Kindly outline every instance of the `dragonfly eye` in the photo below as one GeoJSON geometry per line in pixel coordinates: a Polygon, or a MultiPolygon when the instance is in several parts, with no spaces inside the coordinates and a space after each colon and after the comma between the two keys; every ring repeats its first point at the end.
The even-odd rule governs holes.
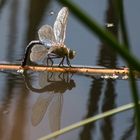
{"type": "Polygon", "coordinates": [[[73,59],[75,57],[76,53],[76,52],[70,49],[69,52],[69,59],[73,59]]]}

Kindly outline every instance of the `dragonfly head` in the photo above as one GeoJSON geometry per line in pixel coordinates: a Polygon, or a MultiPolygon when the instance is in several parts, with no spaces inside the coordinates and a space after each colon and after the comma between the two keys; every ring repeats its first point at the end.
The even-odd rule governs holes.
{"type": "Polygon", "coordinates": [[[73,59],[75,57],[76,53],[74,50],[69,49],[69,51],[68,55],[69,59],[73,59]]]}

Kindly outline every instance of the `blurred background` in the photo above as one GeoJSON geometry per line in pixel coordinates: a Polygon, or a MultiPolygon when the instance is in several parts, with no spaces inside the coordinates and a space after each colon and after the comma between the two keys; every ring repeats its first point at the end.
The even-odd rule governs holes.
{"type": "MultiPolygon", "coordinates": [[[[120,79],[114,80],[110,79],[106,80],[95,76],[73,75],[68,74],[64,75],[59,73],[52,74],[43,72],[41,73],[28,72],[23,75],[20,74],[15,71],[0,71],[0,140],[34,140],[74,123],[108,110],[131,102],[131,90],[129,87],[129,81],[120,79]]],[[[6,0],[0,0],[0,63],[16,63],[24,57],[24,52],[26,47],[30,41],[38,39],[37,31],[42,25],[47,24],[53,25],[54,22],[59,11],[63,6],[58,3],[58,0],[6,0]]],[[[82,65],[103,66],[109,68],[114,68],[126,65],[124,61],[105,43],[93,34],[81,23],[70,13],[69,13],[65,44],[70,48],[76,50],[76,55],[75,59],[71,61],[71,65],[82,65]]],[[[73,139],[82,140],[86,139],[91,140],[95,139],[114,140],[121,140],[136,139],[133,111],[130,110],[82,127],[58,137],[55,139],[73,139]]],[[[118,21],[113,4],[112,3],[113,0],[90,0],[86,1],[82,0],[73,1],[78,5],[92,18],[94,18],[100,25],[108,30],[119,40],[121,40],[121,36],[118,21]],[[113,26],[108,27],[109,24],[113,24],[113,26]]],[[[129,0],[124,1],[125,14],[131,47],[132,52],[140,59],[139,53],[140,19],[138,15],[140,4],[139,0],[133,1],[129,0]]],[[[139,87],[140,83],[138,78],[137,83],[139,87]]]]}

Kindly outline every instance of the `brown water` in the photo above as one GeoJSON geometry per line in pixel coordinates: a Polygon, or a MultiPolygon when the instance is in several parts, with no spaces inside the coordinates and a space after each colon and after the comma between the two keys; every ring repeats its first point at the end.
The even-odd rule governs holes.
{"type": "MultiPolygon", "coordinates": [[[[55,73],[33,72],[29,71],[23,75],[14,71],[0,71],[0,140],[35,140],[50,133],[65,127],[71,124],[119,106],[132,102],[131,95],[131,90],[129,87],[129,81],[120,79],[104,79],[94,76],[76,75],[55,73]]],[[[43,24],[53,24],[56,17],[57,13],[62,6],[55,1],[42,1],[16,0],[6,1],[0,1],[0,43],[1,41],[0,61],[19,62],[19,60],[23,58],[25,48],[30,41],[37,39],[37,31],[43,24]]],[[[77,57],[70,63],[81,65],[98,65],[113,68],[125,65],[124,61],[112,50],[110,49],[108,45],[101,41],[95,36],[70,14],[68,24],[66,40],[66,45],[77,51],[77,57]]],[[[128,111],[106,118],[82,127],[58,137],[56,139],[65,139],[90,140],[94,139],[107,140],[135,140],[136,138],[134,114],[132,110],[128,110],[128,111]]],[[[114,10],[110,1],[104,1],[100,0],[92,1],[77,0],[77,3],[87,12],[103,26],[113,33],[116,38],[120,39],[120,34],[118,20],[115,15],[114,10]],[[105,27],[107,23],[112,23],[115,25],[109,28],[105,27]]],[[[140,20],[137,12],[139,8],[140,2],[137,0],[135,2],[129,0],[125,2],[125,10],[126,18],[130,35],[132,47],[134,54],[139,58],[139,28],[140,20]]],[[[138,89],[140,87],[140,83],[137,79],[138,89]]]]}

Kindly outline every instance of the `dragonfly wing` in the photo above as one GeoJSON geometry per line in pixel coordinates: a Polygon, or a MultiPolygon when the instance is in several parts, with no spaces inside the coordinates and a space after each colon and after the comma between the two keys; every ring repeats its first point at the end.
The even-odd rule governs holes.
{"type": "Polygon", "coordinates": [[[31,50],[30,59],[30,60],[34,62],[42,60],[46,55],[48,51],[48,47],[47,49],[44,45],[41,45],[37,44],[33,46],[31,50]]]}
{"type": "Polygon", "coordinates": [[[48,113],[49,117],[49,121],[51,130],[51,132],[56,132],[54,131],[60,130],[61,118],[62,109],[63,105],[63,95],[61,93],[57,93],[55,94],[54,95],[54,96],[51,102],[50,107],[48,111],[49,111],[49,115],[48,113]]]}
{"type": "Polygon", "coordinates": [[[43,25],[38,31],[39,40],[45,45],[50,47],[53,42],[55,42],[55,38],[53,30],[51,26],[49,25],[43,25]]]}
{"type": "Polygon", "coordinates": [[[67,22],[68,12],[68,8],[67,7],[63,7],[59,12],[57,16],[56,20],[53,27],[54,31],[55,38],[57,42],[62,43],[63,43],[65,39],[66,29],[67,22]]]}
{"type": "Polygon", "coordinates": [[[54,46],[50,47],[50,48],[48,52],[50,54],[51,53],[59,47],[57,46],[54,46]]]}
{"type": "Polygon", "coordinates": [[[52,100],[54,95],[50,93],[51,94],[41,94],[38,98],[32,109],[32,115],[31,119],[33,126],[35,126],[39,124],[43,118],[46,112],[48,107],[52,100]]]}
{"type": "Polygon", "coordinates": [[[46,87],[48,83],[48,78],[49,72],[47,71],[43,71],[45,72],[40,72],[39,77],[39,86],[42,88],[46,87]]]}

